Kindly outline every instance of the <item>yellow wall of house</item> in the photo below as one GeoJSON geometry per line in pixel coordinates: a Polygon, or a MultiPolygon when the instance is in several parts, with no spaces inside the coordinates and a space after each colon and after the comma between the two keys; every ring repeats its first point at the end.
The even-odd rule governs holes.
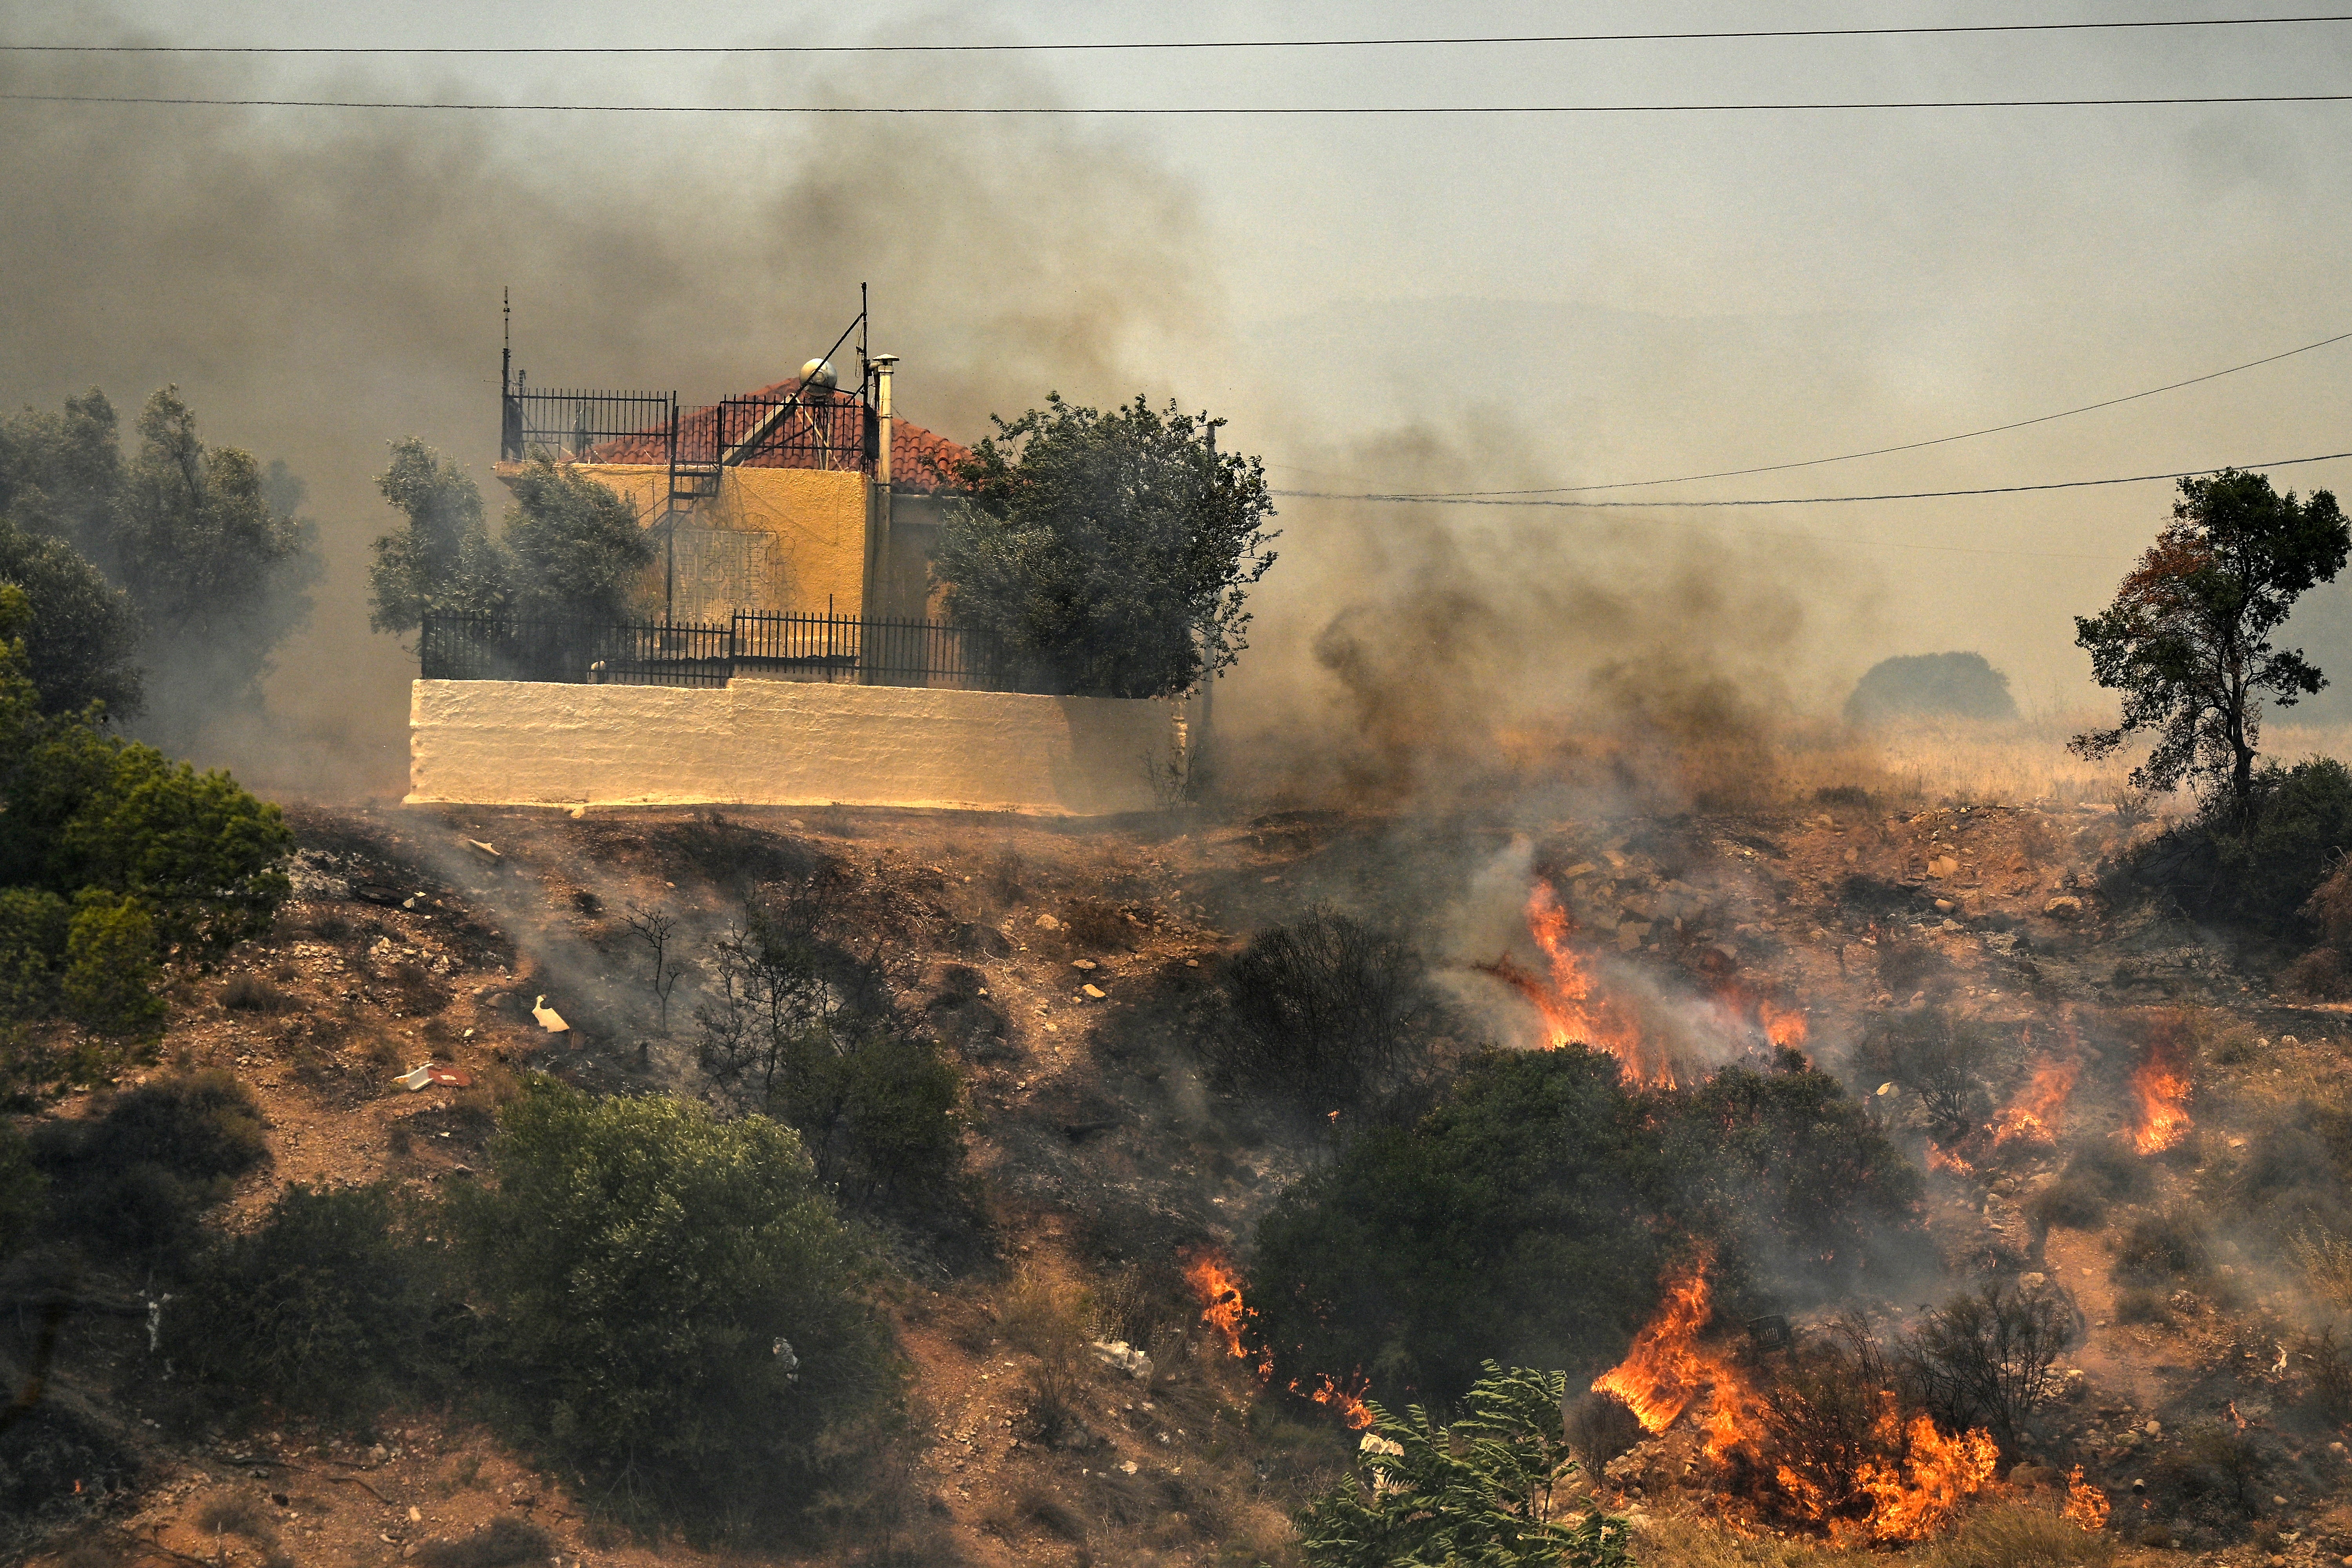
{"type": "MultiPolygon", "coordinates": [[[[862,473],[799,468],[737,467],[721,469],[718,494],[694,502],[691,515],[677,530],[674,619],[679,623],[722,624],[735,612],[823,616],[831,603],[834,614],[855,618],[861,613],[870,484],[862,473]]],[[[646,528],[656,527],[667,510],[668,473],[667,467],[579,464],[577,471],[625,497],[646,528]]],[[[640,584],[640,602],[656,615],[663,605],[667,561],[658,557],[640,584]]]]}

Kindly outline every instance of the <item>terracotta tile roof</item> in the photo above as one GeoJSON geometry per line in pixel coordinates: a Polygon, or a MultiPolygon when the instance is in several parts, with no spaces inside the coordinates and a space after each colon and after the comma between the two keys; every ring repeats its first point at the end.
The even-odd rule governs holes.
{"type": "MultiPolygon", "coordinates": [[[[952,488],[951,467],[971,455],[961,444],[894,416],[892,431],[893,489],[928,493],[952,488]]],[[[660,465],[667,462],[667,428],[656,427],[604,441],[589,448],[579,460],[590,463],[660,465]]],[[[680,447],[688,451],[709,451],[714,444],[719,410],[715,405],[679,411],[680,447]]],[[[763,452],[745,459],[744,467],[817,467],[819,458],[814,451],[787,449],[763,452]]],[[[779,400],[801,391],[797,377],[751,390],[740,395],[748,400],[779,400]]],[[[807,397],[810,405],[846,409],[856,402],[850,395],[819,389],[807,397]]]]}

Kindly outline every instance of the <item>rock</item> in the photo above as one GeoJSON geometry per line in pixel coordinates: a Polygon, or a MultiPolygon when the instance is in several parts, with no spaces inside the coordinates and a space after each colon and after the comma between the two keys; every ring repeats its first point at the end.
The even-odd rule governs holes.
{"type": "Polygon", "coordinates": [[[2150,1436],[2160,1436],[2162,1429],[2162,1425],[2159,1419],[2151,1417],[2145,1424],[2143,1429],[2146,1434],[2150,1436]]]}
{"type": "Polygon", "coordinates": [[[2042,910],[2044,915],[2054,919],[2072,920],[2079,917],[2083,911],[2083,901],[2078,896],[2069,894],[2053,897],[2045,903],[2042,910]]]}
{"type": "Polygon", "coordinates": [[[1957,874],[1959,869],[1959,863],[1953,856],[1940,855],[1931,858],[1927,863],[1927,871],[1928,876],[1938,879],[1948,879],[1957,874]]]}
{"type": "Polygon", "coordinates": [[[2030,1290],[2039,1290],[2048,1283],[2046,1275],[2039,1272],[2029,1272],[2020,1276],[2019,1283],[2021,1288],[2030,1290]]]}
{"type": "Polygon", "coordinates": [[[1014,946],[1003,933],[990,926],[976,922],[958,924],[950,935],[950,949],[966,957],[999,958],[1010,955],[1014,946]]]}
{"type": "Polygon", "coordinates": [[[1064,922],[1051,913],[1040,913],[1036,918],[1034,923],[1038,929],[1049,931],[1058,931],[1064,929],[1064,922]]]}
{"type": "Polygon", "coordinates": [[[1070,966],[1082,972],[1091,973],[1099,967],[1097,963],[1092,959],[1079,958],[1072,961],[1070,966]]]}
{"type": "Polygon", "coordinates": [[[1940,912],[1948,913],[1953,910],[1956,907],[1952,900],[1939,898],[1935,902],[1934,907],[1940,912]]]}
{"type": "Polygon", "coordinates": [[[1081,987],[1082,994],[1089,999],[1095,1000],[1106,999],[1108,994],[1091,983],[1081,987]]]}

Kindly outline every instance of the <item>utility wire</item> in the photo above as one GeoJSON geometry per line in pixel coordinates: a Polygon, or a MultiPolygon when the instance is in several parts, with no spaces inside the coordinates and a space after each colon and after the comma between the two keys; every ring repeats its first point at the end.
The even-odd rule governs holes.
{"type": "Polygon", "coordinates": [[[1435,495],[1464,497],[1538,496],[1653,487],[1789,470],[1920,449],[2026,427],[2132,402],[2260,367],[2352,339],[2351,331],[2263,358],[2153,388],[2065,410],[1949,436],[1823,458],[1647,480],[1503,490],[1431,492],[1435,495]]]}
{"type": "Polygon", "coordinates": [[[1357,48],[1743,40],[2077,32],[2170,28],[2293,26],[2352,22],[2352,14],[2273,16],[1769,29],[1541,35],[1465,36],[1085,42],[1034,42],[710,46],[314,46],[0,44],[0,52],[28,53],[357,56],[418,55],[690,56],[950,53],[1003,53],[1357,48]]]}
{"type": "Polygon", "coordinates": [[[2252,471],[2352,458],[2352,450],[2330,454],[2125,477],[1918,492],[1757,499],[1629,501],[1556,499],[1534,495],[1393,492],[1345,493],[1310,490],[1276,489],[1270,492],[1276,497],[1446,506],[1528,507],[1601,510],[1712,509],[1836,504],[1996,495],[2103,487],[2174,479],[2228,468],[2252,471]]]}
{"type": "Polygon", "coordinates": [[[1541,116],[1922,110],[2338,103],[2352,100],[2352,94],[2175,95],[2144,97],[1553,105],[1065,107],[1061,106],[712,105],[258,99],[101,94],[0,92],[0,101],[90,104],[437,111],[736,115],[1017,117],[1420,117],[1528,115],[1541,116]]]}

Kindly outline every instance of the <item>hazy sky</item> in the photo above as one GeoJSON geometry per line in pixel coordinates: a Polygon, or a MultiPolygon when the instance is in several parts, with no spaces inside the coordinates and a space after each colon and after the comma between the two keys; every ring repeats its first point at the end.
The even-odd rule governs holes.
{"type": "MultiPolygon", "coordinates": [[[[1782,462],[1933,437],[2138,391],[2347,331],[2346,104],[1674,115],[891,121],[107,108],[2,103],[0,399],[47,402],[94,381],[125,405],[176,379],[216,437],[285,458],[307,478],[334,558],[319,619],[273,688],[291,733],[341,741],[395,771],[406,661],[363,626],[364,541],[386,521],[367,483],[388,439],[415,431],[481,468],[492,456],[498,288],[514,286],[519,353],[538,379],[722,393],[787,374],[877,285],[877,346],[900,353],[903,411],[961,437],[1055,389],[1092,401],[1144,392],[1220,411],[1286,489],[1463,489],[1604,483],[1782,462]]],[[[5,59],[10,89],[719,103],[1145,105],[1525,104],[2343,91],[2352,26],[1888,38],[986,56],[5,59]]],[[[1577,613],[1534,589],[1591,573],[1635,605],[1664,565],[1738,578],[1730,597],[1685,596],[1676,632],[1740,666],[1749,615],[1690,609],[1773,591],[1789,616],[1746,653],[1800,702],[1830,703],[1885,654],[1978,647],[2042,708],[2090,700],[2068,616],[2095,609],[2166,512],[2165,485],[2029,495],[1729,511],[1514,512],[1290,502],[1249,678],[1268,707],[1323,700],[1310,646],[1336,614],[1389,612],[1428,586],[1436,561],[1502,617],[1577,613]]],[[[2251,5],[1549,4],[855,7],[383,4],[360,11],[227,4],[8,9],[12,41],[586,46],[965,40],[1013,42],[1650,30],[2264,15],[2251,5]]],[[[1626,494],[1646,500],[1832,495],[2032,483],[2296,457],[2352,447],[2351,342],[2154,399],[1933,450],[1626,494]]],[[[2281,485],[2347,487],[2352,461],[2278,470],[2281,485]]]]}

